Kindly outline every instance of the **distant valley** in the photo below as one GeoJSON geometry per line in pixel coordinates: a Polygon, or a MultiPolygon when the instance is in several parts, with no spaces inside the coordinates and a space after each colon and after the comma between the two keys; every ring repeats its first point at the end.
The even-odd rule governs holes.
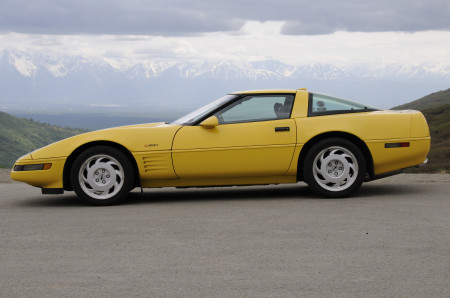
{"type": "Polygon", "coordinates": [[[21,118],[32,119],[35,121],[63,127],[79,128],[91,130],[96,130],[113,127],[137,124],[159,122],[169,122],[176,119],[142,117],[142,116],[111,115],[106,114],[92,113],[81,114],[77,113],[46,114],[26,114],[14,113],[13,115],[21,118]]]}

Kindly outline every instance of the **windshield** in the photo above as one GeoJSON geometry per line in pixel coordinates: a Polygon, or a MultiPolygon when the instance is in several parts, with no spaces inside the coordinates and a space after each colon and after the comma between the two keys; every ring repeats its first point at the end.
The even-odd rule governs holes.
{"type": "Polygon", "coordinates": [[[178,119],[172,122],[171,124],[178,125],[190,125],[194,123],[214,110],[225,103],[230,101],[237,97],[237,95],[227,95],[214,101],[178,119]]]}

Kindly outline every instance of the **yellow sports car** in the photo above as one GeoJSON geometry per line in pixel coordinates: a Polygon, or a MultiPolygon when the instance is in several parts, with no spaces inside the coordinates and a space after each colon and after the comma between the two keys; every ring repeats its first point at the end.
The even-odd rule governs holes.
{"type": "Polygon", "coordinates": [[[419,111],[401,111],[379,110],[357,103],[303,90],[278,90],[248,91],[229,94],[171,123],[156,123],[119,127],[81,134],[52,144],[37,150],[18,159],[11,173],[12,179],[25,182],[42,189],[42,194],[59,194],[73,189],[81,199],[96,205],[109,205],[122,202],[133,188],[218,186],[293,183],[304,181],[319,195],[327,197],[345,197],[355,192],[363,182],[396,173],[405,168],[425,163],[430,146],[430,137],[427,122],[419,111]]]}

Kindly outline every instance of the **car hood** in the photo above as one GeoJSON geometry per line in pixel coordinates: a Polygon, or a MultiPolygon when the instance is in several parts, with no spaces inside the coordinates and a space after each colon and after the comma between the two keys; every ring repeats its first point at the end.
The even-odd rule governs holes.
{"type": "Polygon", "coordinates": [[[36,150],[31,153],[32,159],[39,159],[67,157],[79,147],[88,143],[97,142],[111,142],[116,143],[126,148],[131,152],[140,152],[151,151],[170,150],[172,146],[173,137],[181,126],[162,123],[151,123],[144,124],[125,126],[100,130],[86,133],[74,136],[57,142],[36,150]]]}

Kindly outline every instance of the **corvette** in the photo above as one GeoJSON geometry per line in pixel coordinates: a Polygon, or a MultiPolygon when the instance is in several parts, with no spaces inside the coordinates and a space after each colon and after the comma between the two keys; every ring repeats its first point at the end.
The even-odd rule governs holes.
{"type": "Polygon", "coordinates": [[[346,197],[358,190],[363,182],[397,173],[403,169],[425,163],[430,146],[430,136],[427,122],[419,111],[401,111],[379,110],[357,103],[308,91],[304,88],[296,90],[271,90],[236,92],[223,97],[171,123],[151,123],[113,128],[86,133],[59,141],[25,155],[17,160],[11,172],[11,178],[41,188],[43,194],[60,194],[66,191],[75,191],[78,197],[93,205],[110,205],[122,202],[133,188],[224,186],[293,183],[304,181],[321,197],[346,197]]]}

